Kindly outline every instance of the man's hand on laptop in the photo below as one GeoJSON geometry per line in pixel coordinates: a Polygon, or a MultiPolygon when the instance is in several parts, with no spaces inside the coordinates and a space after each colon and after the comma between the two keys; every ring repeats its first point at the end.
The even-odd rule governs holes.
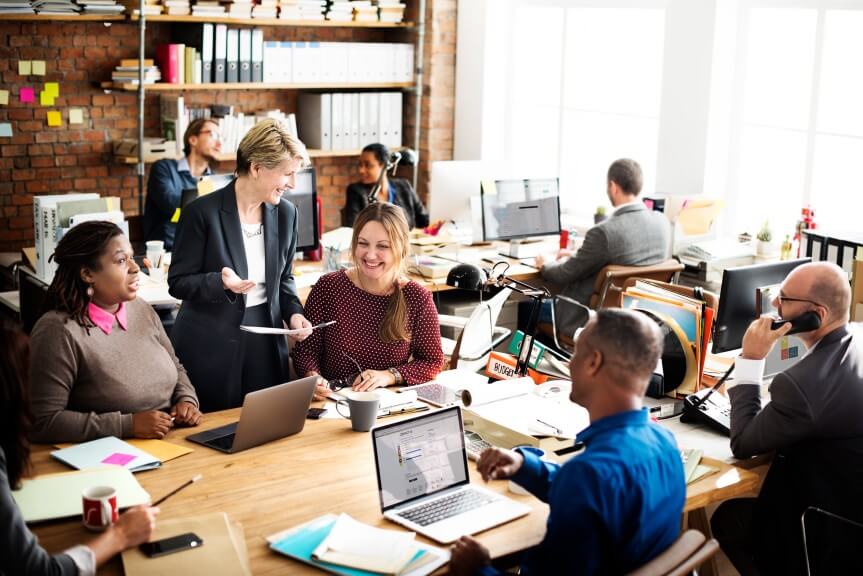
{"type": "Polygon", "coordinates": [[[188,426],[197,426],[200,422],[202,418],[202,414],[196,405],[190,402],[184,401],[179,401],[171,410],[170,415],[174,421],[174,424],[188,426]]]}
{"type": "Polygon", "coordinates": [[[172,417],[164,412],[156,410],[133,414],[132,434],[134,438],[151,439],[162,439],[173,426],[172,417]]]}
{"type": "Polygon", "coordinates": [[[490,563],[490,554],[487,548],[469,536],[463,536],[455,542],[451,550],[451,559],[449,569],[449,573],[455,576],[470,575],[474,575],[484,566],[490,563]]]}
{"type": "Polygon", "coordinates": [[[481,455],[477,464],[477,468],[485,482],[496,479],[506,479],[511,477],[520,469],[524,462],[524,458],[520,453],[510,450],[506,450],[496,447],[492,447],[484,451],[481,455]]]}

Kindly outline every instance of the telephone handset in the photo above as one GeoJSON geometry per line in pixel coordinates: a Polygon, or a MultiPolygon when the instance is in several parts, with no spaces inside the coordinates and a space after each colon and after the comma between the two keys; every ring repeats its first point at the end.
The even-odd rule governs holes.
{"type": "Polygon", "coordinates": [[[771,330],[776,330],[789,321],[792,326],[791,330],[787,333],[788,335],[817,330],[821,325],[821,320],[819,315],[814,311],[810,310],[793,319],[777,319],[772,322],[771,326],[771,330]]]}

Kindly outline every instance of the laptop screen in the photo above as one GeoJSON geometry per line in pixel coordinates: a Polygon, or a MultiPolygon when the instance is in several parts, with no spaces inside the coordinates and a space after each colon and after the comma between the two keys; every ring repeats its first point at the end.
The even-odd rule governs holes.
{"type": "Polygon", "coordinates": [[[463,485],[469,482],[461,416],[459,407],[451,407],[401,422],[373,429],[373,439],[380,498],[383,510],[458,485],[463,485]]]}

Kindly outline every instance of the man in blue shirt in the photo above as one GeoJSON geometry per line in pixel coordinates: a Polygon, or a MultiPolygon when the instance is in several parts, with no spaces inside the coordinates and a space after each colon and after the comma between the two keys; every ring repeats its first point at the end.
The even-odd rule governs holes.
{"type": "Polygon", "coordinates": [[[146,240],[164,240],[166,250],[172,249],[176,226],[171,220],[180,206],[183,190],[196,187],[201,177],[212,174],[210,165],[217,162],[216,157],[221,149],[221,140],[217,120],[209,118],[202,118],[191,121],[184,134],[184,156],[178,160],[170,159],[162,159],[152,165],[149,176],[144,216],[144,234],[146,240]]]}
{"type": "MultiPolygon", "coordinates": [[[[490,448],[483,453],[477,465],[484,480],[510,478],[550,505],[546,535],[540,544],[524,553],[521,575],[548,574],[624,574],[642,565],[667,549],[678,537],[686,490],[681,456],[671,433],[650,421],[641,401],[652,373],[662,352],[662,338],[656,325],[645,316],[629,310],[607,309],[599,311],[579,336],[575,355],[570,366],[572,382],[571,400],[587,408],[592,424],[578,436],[586,448],[562,466],[542,461],[531,450],[490,448]]],[[[496,574],[487,549],[467,535],[455,543],[452,551],[451,574],[496,574]]]]}

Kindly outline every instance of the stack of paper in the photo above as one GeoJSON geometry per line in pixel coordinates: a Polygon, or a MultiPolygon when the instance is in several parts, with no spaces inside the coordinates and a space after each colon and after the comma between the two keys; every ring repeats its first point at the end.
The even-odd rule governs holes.
{"type": "Polygon", "coordinates": [[[700,464],[703,452],[699,449],[681,449],[680,451],[684,466],[684,476],[687,484],[691,484],[700,479],[713,473],[718,471],[718,468],[706,465],[700,464]]]}
{"type": "Polygon", "coordinates": [[[143,576],[171,574],[206,574],[210,576],[224,575],[228,576],[243,575],[247,576],[251,574],[244,533],[241,525],[230,521],[225,513],[214,513],[195,517],[179,519],[159,519],[152,540],[157,540],[191,532],[199,536],[204,543],[201,547],[155,558],[147,558],[136,546],[123,552],[122,557],[125,574],[129,576],[143,576]]]}
{"type": "Polygon", "coordinates": [[[422,544],[416,541],[413,533],[378,529],[358,522],[344,514],[338,517],[332,514],[327,514],[295,528],[269,536],[267,540],[274,551],[333,573],[354,575],[383,574],[419,576],[431,573],[449,560],[449,553],[444,550],[422,544]]]}
{"type": "Polygon", "coordinates": [[[161,461],[152,455],[137,448],[128,443],[113,436],[111,436],[50,452],[53,457],[75,468],[81,470],[108,465],[117,465],[134,472],[152,469],[161,466],[161,461]]]}
{"type": "Polygon", "coordinates": [[[111,486],[117,491],[118,507],[122,509],[150,502],[150,496],[140,485],[129,470],[116,466],[106,466],[101,468],[72,472],[44,475],[23,481],[21,489],[12,493],[25,521],[33,522],[81,515],[81,494],[87,488],[94,486],[111,486]]]}

